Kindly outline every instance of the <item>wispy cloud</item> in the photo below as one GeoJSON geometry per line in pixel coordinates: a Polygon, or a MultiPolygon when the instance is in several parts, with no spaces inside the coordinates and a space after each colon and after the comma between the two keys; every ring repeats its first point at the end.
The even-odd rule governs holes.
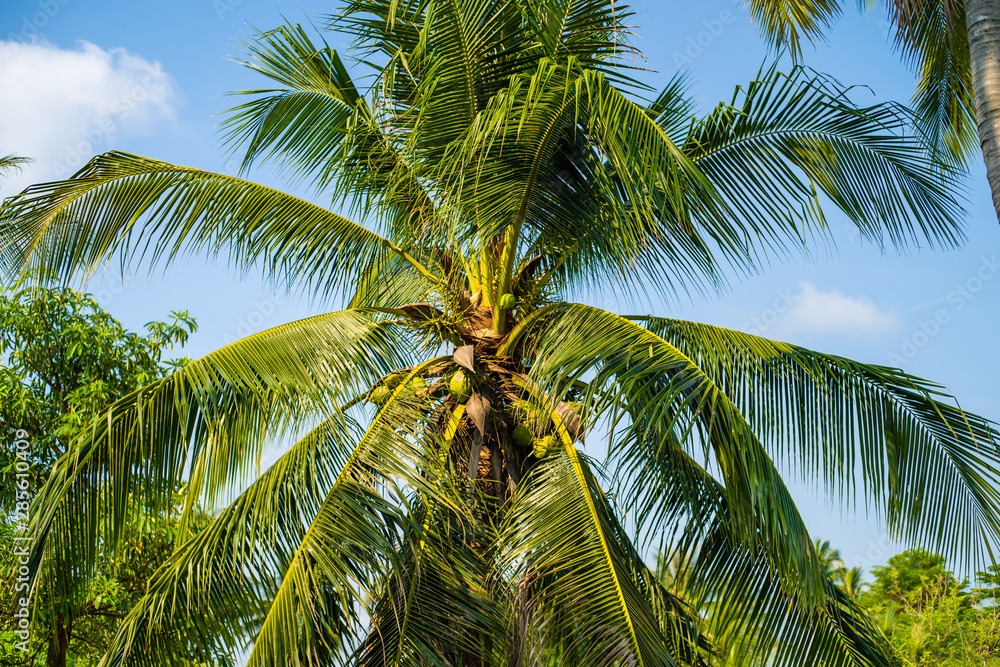
{"type": "Polygon", "coordinates": [[[76,48],[64,49],[42,42],[0,41],[0,87],[5,101],[0,106],[0,155],[18,154],[35,160],[24,172],[0,179],[0,195],[7,196],[34,182],[69,176],[95,154],[108,149],[120,134],[149,131],[156,123],[173,118],[175,93],[173,81],[158,62],[152,62],[122,49],[106,49],[81,41],[76,48]]]}
{"type": "Polygon", "coordinates": [[[898,318],[895,313],[882,310],[868,298],[862,295],[855,297],[846,295],[835,289],[823,291],[808,283],[801,283],[801,293],[782,321],[782,329],[790,333],[799,333],[804,332],[853,337],[874,337],[891,331],[898,326],[898,318]]]}

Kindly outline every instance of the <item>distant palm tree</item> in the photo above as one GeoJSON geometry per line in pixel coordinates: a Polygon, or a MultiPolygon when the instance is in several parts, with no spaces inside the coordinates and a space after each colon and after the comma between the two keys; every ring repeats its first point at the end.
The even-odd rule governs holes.
{"type": "MultiPolygon", "coordinates": [[[[887,15],[895,30],[895,45],[916,69],[918,77],[914,100],[924,131],[937,147],[939,157],[961,160],[978,146],[982,152],[996,212],[1000,219],[1000,2],[989,0],[865,0],[857,5],[865,9],[876,6],[887,15]]],[[[794,56],[800,56],[802,40],[816,40],[841,12],[845,3],[835,0],[747,0],[753,17],[769,40],[776,45],[788,48],[794,56]]]]}
{"type": "Polygon", "coordinates": [[[816,550],[817,556],[826,576],[834,579],[838,578],[844,570],[844,564],[842,558],[841,553],[838,549],[834,549],[829,541],[816,539],[814,545],[816,550]]]}
{"type": "Polygon", "coordinates": [[[116,544],[131,507],[163,507],[175,482],[187,482],[189,509],[218,501],[254,469],[267,440],[312,428],[195,537],[180,527],[179,546],[124,624],[106,664],[162,665],[194,648],[253,643],[248,665],[701,665],[732,648],[713,645],[691,613],[704,598],[727,625],[718,638],[754,635],[750,654],[780,665],[884,665],[890,649],[866,616],[829,581],[774,460],[792,461],[837,492],[863,488],[897,536],[923,538],[957,555],[982,552],[981,535],[1000,537],[1000,462],[993,424],[959,410],[934,386],[907,374],[717,327],[667,318],[619,315],[570,300],[587,289],[662,295],[721,286],[726,265],[746,274],[825,231],[823,207],[830,200],[875,242],[954,244],[961,240],[958,205],[921,141],[904,134],[910,119],[896,106],[855,107],[837,84],[802,72],[768,72],[700,119],[677,80],[656,96],[635,82],[625,5],[609,0],[525,2],[353,0],[331,23],[356,37],[360,89],[338,54],[293,25],[263,34],[249,48],[249,66],[272,80],[231,113],[227,125],[231,146],[246,146],[245,168],[264,158],[316,186],[318,196],[363,215],[368,228],[321,206],[239,178],[118,152],[97,156],[71,180],[34,186],[0,213],[0,266],[11,275],[35,266],[69,277],[91,273],[111,257],[165,264],[187,252],[226,253],[233,264],[325,300],[343,297],[346,309],[276,327],[229,345],[114,404],[58,465],[34,502],[35,563],[53,522],[74,527],[79,568],[93,567],[89,543],[116,544]],[[660,584],[642,559],[640,538],[667,534],[691,555],[691,606],[660,584]],[[598,463],[602,433],[610,433],[607,456],[598,463]]]}
{"type": "Polygon", "coordinates": [[[19,169],[31,161],[30,159],[10,154],[12,155],[0,156],[0,174],[7,173],[11,171],[19,169]]]}
{"type": "Polygon", "coordinates": [[[814,544],[818,558],[828,578],[853,600],[861,593],[863,585],[863,569],[859,567],[847,568],[838,549],[834,549],[828,540],[816,540],[814,544]]]}
{"type": "Polygon", "coordinates": [[[843,569],[839,577],[839,584],[844,591],[850,598],[856,600],[864,590],[863,568],[856,566],[856,567],[843,569]]]}

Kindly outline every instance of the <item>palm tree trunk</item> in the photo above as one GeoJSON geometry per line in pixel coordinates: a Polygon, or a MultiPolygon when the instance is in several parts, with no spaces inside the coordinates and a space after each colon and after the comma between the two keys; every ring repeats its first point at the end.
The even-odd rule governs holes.
{"type": "Polygon", "coordinates": [[[966,23],[970,50],[973,91],[977,112],[978,127],[983,154],[995,209],[1000,221],[1000,3],[995,0],[965,0],[966,23]]]}
{"type": "Polygon", "coordinates": [[[69,631],[61,614],[57,614],[56,616],[52,635],[49,642],[46,661],[46,667],[66,667],[69,639],[69,631]]]}

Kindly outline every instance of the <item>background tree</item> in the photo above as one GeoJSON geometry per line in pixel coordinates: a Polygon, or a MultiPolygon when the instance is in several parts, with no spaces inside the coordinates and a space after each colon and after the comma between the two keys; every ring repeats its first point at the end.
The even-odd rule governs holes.
{"type": "MultiPolygon", "coordinates": [[[[163,362],[163,353],[184,342],[197,325],[185,312],[174,313],[171,322],[148,322],[145,336],[128,331],[88,295],[50,283],[39,286],[0,292],[0,441],[0,474],[4,489],[14,490],[26,472],[29,490],[40,489],[54,462],[107,405],[183,365],[184,359],[163,362]],[[28,458],[19,457],[15,444],[17,430],[28,432],[28,458]],[[22,460],[28,467],[15,465],[22,460]]],[[[93,574],[84,578],[67,577],[63,565],[56,560],[46,565],[36,601],[30,654],[25,655],[13,646],[19,639],[10,633],[11,614],[3,615],[4,642],[0,651],[6,664],[62,666],[92,664],[102,656],[124,614],[139,599],[152,572],[169,556],[173,545],[172,524],[158,525],[141,511],[128,516],[127,545],[119,558],[102,557],[93,574]]],[[[2,537],[4,559],[12,559],[16,529],[26,518],[16,505],[13,491],[0,497],[0,516],[4,517],[2,537]]],[[[5,562],[4,577],[13,577],[13,562],[5,562]]],[[[60,540],[74,540],[73,535],[60,533],[60,540]]]]}
{"type": "Polygon", "coordinates": [[[31,161],[27,158],[25,158],[11,154],[4,156],[0,156],[0,175],[12,171],[10,170],[18,169],[31,161]]]}
{"type": "Polygon", "coordinates": [[[874,584],[861,596],[861,601],[879,620],[891,642],[904,658],[908,666],[921,667],[1000,666],[1000,615],[994,605],[984,605],[987,598],[977,591],[970,591],[967,581],[957,579],[953,573],[946,569],[944,557],[916,547],[890,558],[886,566],[873,568],[874,584]]]}
{"type": "MultiPolygon", "coordinates": [[[[895,29],[895,46],[917,72],[917,84],[913,99],[922,129],[936,147],[939,159],[964,163],[966,157],[978,145],[982,151],[995,209],[1000,220],[1000,4],[990,0],[866,0],[857,4],[861,8],[876,7],[885,13],[895,29]]],[[[796,59],[800,58],[802,41],[819,39],[841,13],[844,3],[834,0],[748,0],[752,16],[766,37],[777,47],[787,48],[796,59]]]]}
{"type": "MultiPolygon", "coordinates": [[[[132,508],[170,506],[173,484],[187,483],[186,509],[221,496],[252,467],[268,438],[306,432],[199,533],[185,538],[116,635],[105,664],[161,664],[176,656],[251,643],[249,665],[642,665],[703,664],[718,652],[689,610],[710,599],[725,636],[754,636],[750,650],[777,665],[886,665],[892,650],[858,606],[827,578],[774,460],[800,462],[802,475],[839,493],[864,488],[894,534],[975,559],[983,536],[1000,536],[1000,464],[994,425],[958,409],[937,387],[894,369],[860,363],[733,331],[666,318],[621,316],[571,300],[586,289],[665,295],[721,288],[730,270],[746,274],[826,233],[823,207],[830,201],[877,243],[953,245],[962,239],[952,172],[941,172],[905,110],[892,104],[857,108],[844,88],[817,75],[769,70],[706,115],[697,115],[679,80],[657,93],[637,83],[625,5],[607,0],[424,2],[355,0],[329,21],[356,38],[354,66],[295,25],[260,34],[248,48],[247,65],[271,80],[228,116],[228,141],[246,151],[244,168],[269,159],[316,187],[318,197],[363,215],[366,224],[244,179],[115,152],[93,158],[72,180],[33,186],[0,211],[0,267],[13,275],[33,266],[84,277],[110,258],[158,265],[188,253],[224,254],[242,270],[266,269],[274,280],[347,308],[261,332],[208,355],[119,400],[73,443],[36,499],[34,560],[58,551],[53,528],[67,521],[80,538],[117,546],[132,508]],[[639,554],[666,534],[687,550],[689,599],[681,600],[660,584],[639,554]],[[602,461],[597,438],[610,433],[602,461]]],[[[89,553],[68,560],[89,568],[89,553]]]]}

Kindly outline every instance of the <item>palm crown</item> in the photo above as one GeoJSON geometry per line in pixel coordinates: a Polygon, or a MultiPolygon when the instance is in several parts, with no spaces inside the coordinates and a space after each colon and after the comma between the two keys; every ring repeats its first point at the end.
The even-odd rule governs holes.
{"type": "Polygon", "coordinates": [[[796,461],[802,473],[845,495],[860,487],[897,537],[925,540],[952,553],[982,554],[999,532],[997,436],[990,422],[958,410],[935,386],[891,368],[868,365],[729,330],[667,318],[622,316],[568,300],[591,287],[635,293],[717,288],[726,270],[751,273],[770,252],[790,252],[824,230],[821,197],[840,207],[868,238],[901,246],[921,240],[948,246],[961,241],[951,174],[934,166],[926,145],[906,134],[910,116],[895,106],[855,107],[836,84],[798,68],[785,75],[771,69],[701,120],[677,79],[649,102],[631,67],[626,8],[610,1],[460,2],[356,0],[329,21],[356,37],[357,70],[370,76],[360,89],[338,54],[294,25],[258,35],[245,63],[273,81],[230,113],[227,140],[246,150],[244,168],[267,158],[365,219],[364,226],[320,206],[238,178],[119,153],[99,155],[69,181],[32,186],[4,210],[1,261],[9,274],[40,266],[68,277],[91,273],[111,257],[166,263],[185,252],[225,253],[241,269],[263,266],[274,279],[322,297],[344,296],[347,308],[274,328],[227,346],[114,404],[58,465],[35,501],[33,570],[42,576],[52,528],[66,521],[89,548],[67,557],[84,577],[101,548],[115,548],[129,507],[171,502],[166,490],[185,480],[189,515],[198,502],[217,502],[252,466],[267,439],[310,429],[197,535],[181,527],[177,549],[123,625],[106,664],[154,664],[252,640],[251,665],[305,664],[402,665],[707,664],[723,659],[732,641],[774,664],[890,664],[890,652],[878,631],[828,577],[773,460],[796,461]],[[684,596],[662,585],[643,561],[640,545],[656,539],[684,563],[684,596]],[[607,457],[593,458],[606,434],[607,457]]]}

